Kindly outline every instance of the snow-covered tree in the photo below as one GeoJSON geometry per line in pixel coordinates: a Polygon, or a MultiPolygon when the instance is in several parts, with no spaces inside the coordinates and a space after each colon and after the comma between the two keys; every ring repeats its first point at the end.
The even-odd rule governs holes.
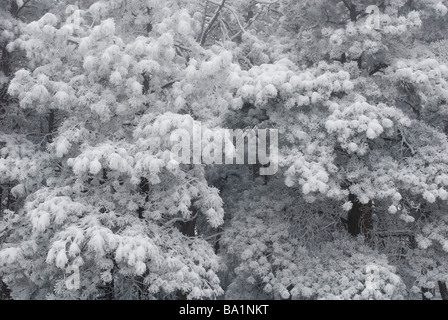
{"type": "MultiPolygon", "coordinates": [[[[426,299],[436,283],[446,298],[446,219],[443,211],[448,199],[448,145],[447,136],[448,66],[446,33],[436,30],[447,25],[447,0],[404,1],[332,0],[307,1],[223,0],[192,1],[112,0],[56,3],[34,21],[20,21],[20,32],[8,25],[1,39],[6,54],[26,54],[7,80],[8,113],[0,132],[0,184],[8,184],[8,195],[2,195],[2,201],[15,201],[3,208],[0,224],[0,276],[16,299],[164,299],[168,298],[209,299],[221,297],[240,299],[409,299],[421,289],[426,299]],[[260,163],[242,165],[186,164],[172,159],[172,133],[181,132],[194,138],[198,129],[279,129],[278,174],[260,177],[260,163]],[[76,291],[65,284],[73,269],[79,270],[80,284],[76,291]]],[[[212,141],[200,135],[199,144],[206,145],[212,141]]],[[[14,2],[19,8],[27,4],[14,2]]]]}

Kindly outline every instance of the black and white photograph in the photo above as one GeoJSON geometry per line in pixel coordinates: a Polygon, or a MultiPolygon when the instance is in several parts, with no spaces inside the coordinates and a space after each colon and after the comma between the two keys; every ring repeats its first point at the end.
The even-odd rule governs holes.
{"type": "Polygon", "coordinates": [[[0,307],[5,300],[82,300],[145,301],[145,309],[164,301],[176,302],[164,310],[180,317],[254,316],[264,319],[280,310],[279,301],[299,309],[302,303],[319,300],[448,300],[448,0],[0,0],[0,307]]]}

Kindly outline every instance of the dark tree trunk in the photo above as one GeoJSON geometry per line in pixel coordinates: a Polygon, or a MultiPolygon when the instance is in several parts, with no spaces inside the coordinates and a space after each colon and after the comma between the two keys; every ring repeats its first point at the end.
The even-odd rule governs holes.
{"type": "Polygon", "coordinates": [[[439,290],[443,301],[444,300],[448,300],[448,289],[446,283],[447,282],[439,281],[438,282],[439,290]]]}
{"type": "Polygon", "coordinates": [[[373,228],[372,217],[372,202],[365,204],[360,203],[358,199],[355,195],[351,194],[349,196],[349,201],[351,201],[353,205],[352,209],[348,213],[347,225],[348,231],[352,236],[364,235],[367,243],[371,245],[371,232],[373,228]]]}
{"type": "MultiPolygon", "coordinates": [[[[141,194],[145,196],[145,201],[148,201],[149,185],[149,183],[147,179],[143,177],[142,177],[140,181],[139,189],[140,193],[141,194]]],[[[143,217],[144,207],[139,207],[138,210],[138,217],[141,219],[145,218],[143,217]]]]}
{"type": "Polygon", "coordinates": [[[214,250],[215,254],[219,254],[218,253],[220,249],[220,246],[221,234],[219,233],[223,232],[224,229],[221,227],[220,226],[217,230],[218,234],[216,237],[216,238],[214,246],[214,250]]]}
{"type": "Polygon", "coordinates": [[[112,276],[112,280],[109,282],[102,285],[98,287],[103,290],[103,295],[101,299],[106,300],[115,300],[115,274],[117,269],[117,265],[113,259],[114,259],[113,255],[109,254],[108,253],[107,258],[112,260],[113,262],[113,267],[111,271],[112,276]]]}
{"type": "Polygon", "coordinates": [[[0,184],[0,214],[4,213],[3,212],[3,188],[0,184]]]}
{"type": "Polygon", "coordinates": [[[357,20],[357,15],[356,6],[353,4],[351,4],[349,11],[350,9],[350,18],[352,22],[356,22],[357,20]]]}
{"type": "MultiPolygon", "coordinates": [[[[196,216],[194,219],[184,222],[181,223],[181,230],[182,234],[188,237],[193,237],[195,236],[196,218],[197,220],[196,216]]],[[[195,210],[193,210],[193,214],[191,215],[195,216],[196,214],[195,210]]]]}
{"type": "MultiPolygon", "coordinates": [[[[148,286],[144,282],[149,273],[149,272],[148,268],[143,275],[137,277],[138,285],[138,299],[141,300],[146,300],[147,298],[147,294],[148,286]]],[[[149,188],[149,183],[147,179],[143,177],[141,177],[140,181],[139,190],[140,194],[141,194],[146,197],[145,198],[145,202],[149,201],[148,200],[149,188]]],[[[143,212],[144,212],[144,208],[143,206],[138,208],[138,215],[139,219],[144,219],[143,212]]]]}
{"type": "Polygon", "coordinates": [[[19,10],[19,8],[16,1],[15,0],[11,0],[11,5],[10,12],[13,17],[17,17],[19,10]]]}
{"type": "Polygon", "coordinates": [[[6,48],[6,46],[2,48],[1,61],[1,70],[5,75],[5,76],[9,77],[11,74],[10,55],[10,54],[6,48]]]}
{"type": "Polygon", "coordinates": [[[110,282],[106,284],[105,293],[105,299],[110,301],[115,300],[115,296],[114,289],[115,288],[114,283],[114,270],[112,270],[112,279],[110,282]]]}
{"type": "Polygon", "coordinates": [[[356,5],[351,2],[353,1],[349,0],[343,0],[344,4],[349,11],[350,15],[350,19],[352,22],[356,22],[357,20],[358,13],[356,9],[356,5]]]}
{"type": "Polygon", "coordinates": [[[12,300],[10,294],[10,290],[4,282],[0,279],[0,300],[12,300]]]}
{"type": "Polygon", "coordinates": [[[52,143],[53,141],[53,137],[52,135],[55,129],[55,110],[53,109],[51,109],[48,118],[48,132],[47,139],[48,143],[52,143]]]}
{"type": "Polygon", "coordinates": [[[425,293],[429,293],[434,294],[433,289],[431,289],[423,287],[421,288],[422,292],[422,300],[431,300],[431,299],[426,297],[425,294],[425,293]]]}
{"type": "Polygon", "coordinates": [[[9,186],[7,193],[7,198],[6,209],[13,211],[14,211],[15,207],[16,200],[14,196],[13,196],[11,192],[12,186],[10,183],[9,186]]]}
{"type": "MultiPolygon", "coordinates": [[[[180,226],[180,230],[182,234],[188,237],[193,237],[196,235],[195,232],[197,217],[197,209],[194,205],[194,202],[191,207],[191,215],[193,219],[187,221],[181,222],[180,226]]],[[[177,299],[180,300],[187,300],[187,295],[183,291],[179,290],[177,292],[177,299]]]]}

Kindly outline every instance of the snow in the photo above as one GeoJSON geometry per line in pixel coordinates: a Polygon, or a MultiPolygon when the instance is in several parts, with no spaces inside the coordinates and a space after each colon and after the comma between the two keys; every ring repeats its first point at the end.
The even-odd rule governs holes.
{"type": "Polygon", "coordinates": [[[98,174],[101,171],[102,167],[101,163],[96,158],[91,162],[90,163],[89,172],[94,175],[98,174]]]}
{"type": "Polygon", "coordinates": [[[54,14],[50,13],[45,13],[38,21],[41,26],[48,25],[53,27],[57,25],[58,21],[58,19],[54,14]]]}
{"type": "Polygon", "coordinates": [[[56,143],[56,156],[60,158],[67,154],[71,146],[71,143],[64,137],[60,138],[62,139],[58,139],[58,140],[56,143]]]}
{"type": "Polygon", "coordinates": [[[437,12],[439,15],[440,16],[445,16],[447,13],[448,12],[448,8],[441,2],[437,3],[437,4],[435,8],[437,12]]]}
{"type": "Polygon", "coordinates": [[[56,265],[57,267],[62,269],[65,268],[68,262],[68,258],[67,258],[65,250],[60,250],[56,257],[56,265]]]}
{"type": "Polygon", "coordinates": [[[345,203],[344,203],[343,207],[342,207],[344,211],[348,211],[347,212],[351,210],[353,206],[353,203],[351,202],[347,202],[345,203]]]}
{"type": "MultiPolygon", "coordinates": [[[[434,283],[446,275],[447,219],[443,209],[448,198],[447,142],[443,127],[448,86],[446,59],[426,40],[420,47],[414,36],[438,38],[432,23],[422,25],[422,19],[434,21],[448,12],[443,2],[432,0],[420,3],[418,11],[407,14],[405,1],[386,3],[381,18],[384,24],[379,30],[368,30],[361,21],[338,26],[322,19],[316,28],[314,14],[321,17],[323,3],[309,1],[307,18],[299,13],[300,3],[290,6],[281,19],[269,20],[275,14],[268,10],[236,41],[227,41],[218,27],[209,33],[203,46],[197,42],[203,16],[195,6],[163,6],[157,1],[130,1],[126,11],[112,2],[96,2],[86,12],[78,11],[70,18],[85,14],[85,19],[64,22],[65,14],[45,15],[38,21],[27,24],[2,22],[4,40],[14,42],[7,47],[25,51],[16,63],[24,68],[11,75],[9,90],[13,103],[2,106],[0,141],[0,183],[16,197],[15,208],[5,208],[7,192],[0,206],[0,272],[16,297],[32,294],[22,283],[36,283],[36,297],[52,292],[52,298],[101,297],[100,285],[113,280],[116,299],[129,298],[132,286],[144,275],[149,300],[182,292],[195,299],[235,298],[240,299],[406,299],[412,287],[434,283]],[[171,159],[171,133],[195,134],[227,128],[271,128],[279,129],[279,173],[271,177],[257,177],[251,166],[188,164],[171,159]],[[371,237],[376,241],[378,224],[387,236],[385,248],[372,248],[363,234],[352,238],[339,220],[354,208],[350,193],[361,203],[372,201],[374,224],[371,237]],[[69,265],[83,265],[81,290],[69,291],[63,286],[64,269],[69,265]],[[56,128],[51,144],[45,138],[48,112],[54,111],[56,128]],[[421,98],[421,118],[397,101],[421,98]],[[413,251],[400,236],[388,236],[402,231],[414,235],[420,248],[413,251]],[[384,58],[390,66],[370,77],[367,69],[384,58]],[[196,213],[194,235],[187,235],[180,226],[196,213]],[[290,37],[289,32],[296,24],[302,28],[299,37],[290,37]],[[142,95],[144,77],[150,78],[150,90],[142,95]],[[423,264],[438,266],[422,275],[423,264]],[[394,253],[408,250],[398,264],[394,253]],[[362,69],[352,60],[363,55],[362,69]],[[148,20],[154,27],[150,33],[144,29],[148,20]],[[411,91],[400,90],[400,84],[409,84],[411,91]],[[345,51],[347,63],[337,61],[345,51]],[[421,220],[422,211],[429,218],[421,220]]],[[[239,29],[232,13],[225,8],[219,18],[230,33],[239,29]]],[[[328,7],[329,15],[344,23],[346,11],[328,7]]],[[[235,149],[229,143],[224,152],[230,156],[235,149]]],[[[261,2],[252,9],[258,12],[265,6],[261,2]]],[[[233,2],[238,17],[242,8],[233,2]]]]}

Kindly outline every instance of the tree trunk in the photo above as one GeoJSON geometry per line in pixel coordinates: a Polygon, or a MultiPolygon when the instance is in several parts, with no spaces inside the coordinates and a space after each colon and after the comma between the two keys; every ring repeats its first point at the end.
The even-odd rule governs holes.
{"type": "MultiPolygon", "coordinates": [[[[144,283],[144,279],[148,276],[149,272],[148,268],[142,276],[138,276],[137,278],[138,286],[138,299],[141,300],[146,300],[147,298],[147,291],[148,287],[149,286],[144,283]]],[[[149,188],[149,183],[147,179],[143,177],[141,177],[140,181],[139,190],[140,194],[144,196],[145,198],[145,202],[149,201],[148,200],[149,188]]],[[[143,213],[144,211],[144,206],[140,207],[137,209],[139,219],[144,219],[143,213]]]]}
{"type": "MultiPolygon", "coordinates": [[[[194,203],[192,203],[191,210],[191,215],[193,219],[187,221],[181,222],[180,226],[180,230],[182,234],[188,237],[193,237],[197,234],[195,234],[195,230],[197,218],[197,209],[194,205],[194,203]]],[[[180,300],[187,300],[187,295],[183,291],[179,290],[177,292],[177,299],[180,300]]]]}
{"type": "Polygon", "coordinates": [[[14,196],[12,195],[11,190],[13,188],[11,184],[9,184],[7,194],[7,198],[6,209],[13,211],[15,211],[15,206],[16,200],[14,196]]]}
{"type": "MultiPolygon", "coordinates": [[[[181,233],[186,236],[189,237],[194,237],[195,235],[195,230],[196,222],[197,218],[195,217],[194,219],[184,222],[182,222],[181,227],[181,233]]],[[[196,209],[193,209],[192,216],[194,217],[196,214],[196,209]]]]}
{"type": "MultiPolygon", "coordinates": [[[[145,200],[147,203],[148,199],[149,187],[149,183],[147,179],[143,177],[140,180],[139,190],[140,194],[145,196],[145,200]]],[[[143,217],[144,207],[139,207],[138,210],[138,217],[141,219],[145,218],[143,217]]]]}
{"type": "Polygon", "coordinates": [[[0,184],[0,214],[4,213],[3,212],[3,188],[0,184]]]}
{"type": "Polygon", "coordinates": [[[364,235],[367,243],[371,246],[371,232],[373,228],[372,215],[372,204],[371,200],[368,204],[361,204],[358,199],[355,195],[351,194],[349,196],[349,201],[351,201],[353,205],[352,209],[349,211],[348,216],[347,222],[348,232],[353,236],[364,235]]]}
{"type": "Polygon", "coordinates": [[[51,109],[48,118],[48,132],[47,139],[48,143],[52,143],[53,142],[53,138],[52,133],[54,132],[55,128],[55,110],[53,109],[51,109]]]}
{"type": "Polygon", "coordinates": [[[4,282],[0,279],[0,300],[12,300],[10,294],[10,290],[4,282]]]}
{"type": "Polygon", "coordinates": [[[444,300],[448,300],[448,289],[446,283],[447,282],[439,281],[438,282],[439,290],[443,301],[444,300]]]}
{"type": "Polygon", "coordinates": [[[214,250],[215,254],[219,254],[218,253],[220,249],[220,246],[221,234],[219,234],[225,230],[221,227],[220,226],[217,230],[218,236],[217,234],[214,246],[214,250]]]}
{"type": "Polygon", "coordinates": [[[352,22],[356,22],[357,20],[357,15],[356,6],[353,4],[351,4],[350,11],[350,18],[352,22]]]}
{"type": "Polygon", "coordinates": [[[431,300],[431,298],[427,298],[425,295],[425,293],[432,293],[430,294],[434,295],[433,289],[429,289],[429,288],[422,287],[421,289],[422,291],[422,300],[431,300]]]}
{"type": "Polygon", "coordinates": [[[350,15],[350,19],[352,22],[356,22],[358,14],[357,15],[356,5],[351,2],[353,1],[349,0],[343,0],[344,4],[347,8],[349,11],[350,15]]]}
{"type": "Polygon", "coordinates": [[[114,276],[116,272],[117,268],[113,255],[109,254],[108,253],[107,258],[112,260],[113,262],[113,267],[111,271],[112,276],[112,280],[110,282],[103,284],[105,285],[100,286],[100,289],[102,289],[104,293],[102,299],[107,300],[115,300],[115,280],[114,276]]]}
{"type": "Polygon", "coordinates": [[[15,0],[11,0],[11,4],[10,13],[13,17],[17,18],[17,16],[19,12],[19,7],[16,1],[15,0]]]}
{"type": "Polygon", "coordinates": [[[5,76],[9,77],[11,74],[10,58],[10,54],[6,48],[6,46],[2,48],[1,61],[1,70],[5,75],[5,76]]]}

